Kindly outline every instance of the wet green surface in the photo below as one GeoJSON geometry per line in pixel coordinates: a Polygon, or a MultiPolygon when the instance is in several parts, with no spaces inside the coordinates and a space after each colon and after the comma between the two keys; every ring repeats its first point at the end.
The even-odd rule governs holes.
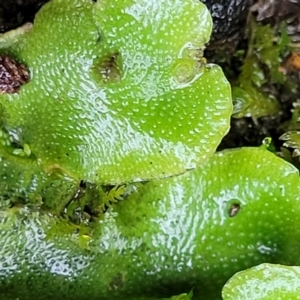
{"type": "Polygon", "coordinates": [[[279,299],[283,300],[294,299],[300,299],[300,267],[295,267],[271,264],[263,264],[238,273],[230,279],[223,289],[223,300],[254,299],[266,300],[279,299]]]}
{"type": "Polygon", "coordinates": [[[195,299],[221,299],[221,290],[226,281],[237,272],[263,262],[286,264],[299,264],[299,257],[294,254],[300,251],[300,234],[298,227],[300,217],[299,180],[298,173],[296,169],[263,148],[245,148],[245,149],[223,152],[214,156],[205,167],[178,177],[135,185],[136,191],[123,201],[113,205],[95,225],[89,246],[90,250],[84,250],[78,246],[77,237],[64,230],[67,224],[52,217],[23,212],[19,217],[11,211],[1,212],[1,278],[0,291],[1,299],[13,300],[17,297],[23,300],[32,299],[130,299],[134,297],[168,297],[193,289],[195,299]],[[52,227],[52,236],[47,238],[47,233],[52,227]]]}
{"type": "Polygon", "coordinates": [[[184,2],[164,1],[136,2],[131,1],[117,2],[102,1],[96,4],[84,0],[68,1],[55,0],[43,7],[36,17],[33,29],[20,38],[17,43],[8,42],[3,35],[0,52],[11,54],[28,67],[32,78],[29,84],[23,85],[19,94],[1,95],[0,102],[3,107],[3,114],[8,115],[2,127],[9,133],[19,132],[18,139],[29,145],[33,155],[47,172],[58,169],[72,177],[99,183],[117,183],[163,177],[181,173],[205,162],[213,153],[228,129],[232,107],[229,85],[219,67],[205,64],[201,57],[204,45],[209,39],[212,23],[208,10],[201,4],[191,0],[184,2]],[[167,8],[172,5],[172,10],[167,8]]]}

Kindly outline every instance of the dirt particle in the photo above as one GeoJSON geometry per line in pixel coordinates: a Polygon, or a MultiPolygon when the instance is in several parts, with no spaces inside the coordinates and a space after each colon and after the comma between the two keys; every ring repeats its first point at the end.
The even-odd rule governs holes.
{"type": "Polygon", "coordinates": [[[240,209],[240,204],[234,203],[236,204],[232,204],[229,209],[228,212],[229,217],[233,217],[237,215],[239,213],[240,209]]]}
{"type": "Polygon", "coordinates": [[[7,55],[0,55],[0,94],[8,94],[17,93],[20,89],[21,85],[25,84],[29,82],[29,73],[25,65],[17,63],[14,59],[7,55]]]}

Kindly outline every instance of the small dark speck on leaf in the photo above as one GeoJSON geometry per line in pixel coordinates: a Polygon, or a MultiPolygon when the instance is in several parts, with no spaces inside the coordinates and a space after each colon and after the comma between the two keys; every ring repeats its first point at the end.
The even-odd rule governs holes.
{"type": "Polygon", "coordinates": [[[232,204],[229,209],[228,211],[229,217],[233,217],[237,215],[240,210],[240,204],[238,204],[234,203],[236,204],[232,204]]]}
{"type": "Polygon", "coordinates": [[[116,290],[120,289],[124,286],[125,280],[125,275],[121,273],[119,273],[114,277],[113,278],[110,283],[110,290],[116,290]]]}
{"type": "Polygon", "coordinates": [[[17,63],[13,58],[7,55],[0,55],[0,94],[10,94],[19,92],[21,85],[25,84],[29,82],[29,73],[25,65],[17,63]]]}
{"type": "Polygon", "coordinates": [[[80,183],[80,187],[82,188],[86,188],[87,186],[85,181],[83,180],[81,180],[80,183]]]}
{"type": "Polygon", "coordinates": [[[95,66],[96,71],[100,74],[103,82],[106,83],[111,83],[120,82],[121,80],[122,75],[120,59],[120,54],[119,52],[115,52],[109,54],[102,58],[100,62],[95,66]]]}

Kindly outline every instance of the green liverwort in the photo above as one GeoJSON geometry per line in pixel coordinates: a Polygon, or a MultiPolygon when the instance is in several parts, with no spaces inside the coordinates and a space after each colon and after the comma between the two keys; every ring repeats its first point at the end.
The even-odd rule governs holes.
{"type": "Polygon", "coordinates": [[[14,136],[18,143],[5,144],[2,150],[17,155],[29,153],[46,173],[59,172],[77,180],[84,180],[100,184],[114,184],[160,178],[182,173],[203,163],[213,154],[221,139],[228,131],[232,106],[229,84],[218,66],[206,63],[202,56],[204,48],[211,34],[212,20],[206,7],[198,1],[159,0],[103,0],[96,3],[88,0],[53,0],[42,8],[37,15],[32,29],[7,33],[0,37],[0,54],[9,55],[27,67],[30,75],[30,82],[22,85],[18,93],[5,93],[0,95],[1,115],[1,129],[10,139],[14,136]]]}
{"type": "Polygon", "coordinates": [[[222,294],[224,300],[239,300],[250,299],[271,300],[275,299],[290,300],[300,300],[300,266],[288,266],[265,263],[235,274],[226,284],[223,289],[222,294]]]}
{"type": "MultiPolygon", "coordinates": [[[[215,154],[204,166],[180,176],[167,179],[135,184],[135,191],[122,201],[112,204],[106,213],[94,223],[91,236],[87,246],[83,248],[78,245],[77,233],[69,231],[67,222],[44,213],[15,208],[0,212],[0,263],[1,267],[0,296],[1,300],[12,300],[18,298],[24,300],[38,299],[43,300],[55,299],[80,300],[90,299],[113,300],[117,299],[126,300],[131,299],[152,300],[165,298],[188,291],[193,290],[193,300],[208,300],[221,299],[221,290],[226,281],[237,272],[264,262],[294,265],[299,264],[300,238],[300,186],[298,170],[262,147],[227,151],[215,154]]],[[[88,238],[88,233],[83,233],[83,238],[88,238]]]]}

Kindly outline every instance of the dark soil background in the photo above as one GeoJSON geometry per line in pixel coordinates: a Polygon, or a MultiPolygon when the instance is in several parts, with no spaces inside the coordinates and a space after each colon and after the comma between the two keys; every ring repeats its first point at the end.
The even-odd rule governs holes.
{"type": "Polygon", "coordinates": [[[27,22],[32,22],[36,13],[42,6],[44,4],[50,0],[0,0],[0,33],[16,28],[27,22]]]}
{"type": "MultiPolygon", "coordinates": [[[[276,28],[280,22],[285,21],[288,25],[287,27],[288,33],[295,44],[300,42],[300,0],[235,0],[202,0],[210,10],[214,21],[214,28],[212,37],[210,43],[207,47],[205,55],[209,61],[214,62],[222,66],[225,74],[230,81],[234,81],[238,75],[243,62],[236,59],[234,55],[236,51],[247,50],[248,43],[247,30],[247,22],[251,16],[264,25],[270,24],[271,26],[276,28]],[[220,57],[222,54],[230,57],[229,62],[224,63],[220,57]]],[[[219,150],[244,146],[259,146],[265,137],[272,137],[275,148],[279,151],[283,143],[279,138],[285,131],[283,124],[291,119],[292,115],[293,104],[300,95],[300,79],[299,72],[291,72],[290,76],[290,80],[296,83],[298,87],[298,93],[290,93],[280,86],[274,86],[274,95],[280,104],[280,110],[276,115],[264,117],[257,119],[248,118],[232,119],[231,124],[231,130],[223,140],[218,149],[219,150]]]]}
{"type": "MultiPolygon", "coordinates": [[[[287,30],[293,42],[300,47],[300,0],[202,0],[210,10],[214,21],[214,26],[212,38],[205,52],[205,55],[209,62],[214,62],[221,65],[229,81],[233,81],[238,76],[242,61],[237,59],[234,55],[238,50],[246,50],[248,45],[247,28],[247,21],[250,15],[254,16],[256,20],[264,24],[271,24],[274,28],[282,21],[286,21],[288,25],[287,30]],[[222,59],[222,54],[230,58],[225,63],[222,59]]],[[[274,94],[280,104],[280,110],[276,115],[264,117],[257,119],[248,118],[232,119],[230,131],[219,146],[219,150],[229,148],[244,146],[256,146],[261,145],[262,141],[265,137],[272,137],[275,148],[279,150],[283,142],[278,139],[284,132],[283,124],[291,119],[292,114],[293,104],[300,95],[300,70],[295,70],[297,71],[287,75],[297,84],[299,93],[290,93],[279,86],[274,86],[274,94]]],[[[32,22],[35,14],[48,0],[0,0],[0,33],[13,29],[27,22],[32,22]]]]}

